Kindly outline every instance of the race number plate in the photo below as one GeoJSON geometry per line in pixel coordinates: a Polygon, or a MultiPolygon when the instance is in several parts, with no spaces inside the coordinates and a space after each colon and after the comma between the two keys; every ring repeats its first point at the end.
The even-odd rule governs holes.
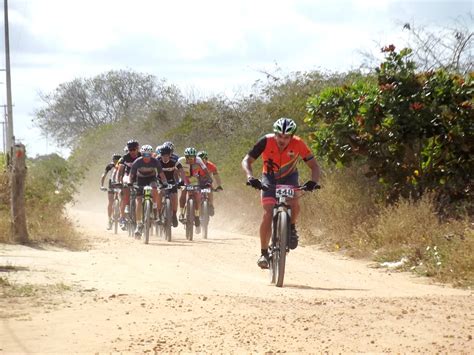
{"type": "Polygon", "coordinates": [[[190,185],[186,185],[185,188],[186,191],[194,191],[196,188],[196,186],[190,185]]]}
{"type": "Polygon", "coordinates": [[[282,197],[293,198],[294,196],[294,191],[293,186],[289,185],[277,185],[276,188],[276,197],[278,198],[282,197]]]}
{"type": "Polygon", "coordinates": [[[206,193],[210,193],[211,191],[211,189],[209,188],[205,188],[201,189],[201,192],[206,193]]]}

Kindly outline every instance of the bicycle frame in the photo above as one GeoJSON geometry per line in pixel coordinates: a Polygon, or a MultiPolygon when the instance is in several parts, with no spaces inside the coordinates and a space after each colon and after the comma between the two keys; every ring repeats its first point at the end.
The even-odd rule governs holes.
{"type": "Polygon", "coordinates": [[[142,210],[142,220],[144,227],[144,243],[148,245],[150,235],[150,231],[152,228],[152,216],[153,203],[152,192],[153,188],[148,185],[143,187],[142,210]]]}
{"type": "Polygon", "coordinates": [[[194,214],[195,206],[195,193],[200,193],[201,189],[199,185],[187,185],[183,188],[187,191],[187,201],[185,207],[185,215],[186,221],[185,225],[186,235],[186,239],[193,241],[194,221],[195,212],[194,214]]]}
{"type": "Polygon", "coordinates": [[[172,190],[175,185],[169,185],[165,188],[160,189],[163,191],[162,198],[162,204],[161,208],[162,224],[157,226],[157,231],[160,235],[164,233],[165,240],[169,242],[171,241],[171,237],[172,211],[172,207],[171,198],[172,190]]]}
{"type": "Polygon", "coordinates": [[[201,212],[200,216],[201,222],[202,234],[204,239],[207,239],[208,235],[208,227],[210,219],[209,210],[209,195],[211,192],[211,188],[209,187],[205,187],[207,188],[202,188],[200,189],[201,195],[201,212]]]}

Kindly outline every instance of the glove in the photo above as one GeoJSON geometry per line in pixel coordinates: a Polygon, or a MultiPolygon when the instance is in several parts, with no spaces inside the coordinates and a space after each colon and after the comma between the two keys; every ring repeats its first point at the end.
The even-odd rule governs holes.
{"type": "Polygon", "coordinates": [[[316,189],[319,189],[320,187],[316,182],[309,180],[303,185],[303,189],[307,191],[312,191],[316,189]]]}
{"type": "Polygon", "coordinates": [[[100,189],[102,191],[107,191],[108,190],[107,187],[101,186],[100,189]]]}
{"type": "Polygon", "coordinates": [[[223,190],[222,186],[219,186],[215,188],[217,189],[213,190],[217,192],[219,191],[223,191],[223,190]]]}
{"type": "Polygon", "coordinates": [[[251,176],[248,180],[247,184],[251,186],[256,189],[262,189],[262,184],[260,180],[256,178],[252,177],[251,176]]]}

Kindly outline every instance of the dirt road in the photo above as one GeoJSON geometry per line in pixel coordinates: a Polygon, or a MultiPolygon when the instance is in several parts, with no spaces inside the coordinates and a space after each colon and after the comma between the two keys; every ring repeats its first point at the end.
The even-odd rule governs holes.
{"type": "Polygon", "coordinates": [[[148,246],[120,234],[116,236],[103,228],[104,215],[90,207],[78,206],[72,213],[93,242],[89,251],[74,252],[57,249],[42,250],[16,246],[0,245],[0,265],[24,267],[28,270],[4,273],[12,283],[41,285],[36,297],[2,298],[0,318],[0,353],[18,353],[173,352],[245,353],[289,352],[295,353],[344,352],[424,352],[471,353],[474,348],[474,298],[472,292],[428,284],[428,280],[406,274],[371,268],[368,262],[349,260],[338,255],[323,252],[314,247],[302,246],[289,254],[284,289],[269,285],[267,272],[257,269],[258,243],[256,238],[213,228],[207,241],[197,236],[194,242],[185,241],[182,227],[174,230],[174,241],[169,243],[153,238],[148,246]]]}

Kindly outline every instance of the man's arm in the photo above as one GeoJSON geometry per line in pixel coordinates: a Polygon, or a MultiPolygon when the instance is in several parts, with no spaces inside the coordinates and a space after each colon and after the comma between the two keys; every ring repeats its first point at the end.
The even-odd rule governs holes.
{"type": "Polygon", "coordinates": [[[310,168],[311,172],[311,180],[319,184],[320,174],[320,168],[315,158],[313,158],[305,162],[308,167],[310,168]]]}
{"type": "Polygon", "coordinates": [[[252,166],[253,162],[255,162],[255,159],[248,154],[247,154],[242,161],[241,164],[242,167],[247,176],[247,179],[249,179],[253,177],[253,173],[252,166]]]}

